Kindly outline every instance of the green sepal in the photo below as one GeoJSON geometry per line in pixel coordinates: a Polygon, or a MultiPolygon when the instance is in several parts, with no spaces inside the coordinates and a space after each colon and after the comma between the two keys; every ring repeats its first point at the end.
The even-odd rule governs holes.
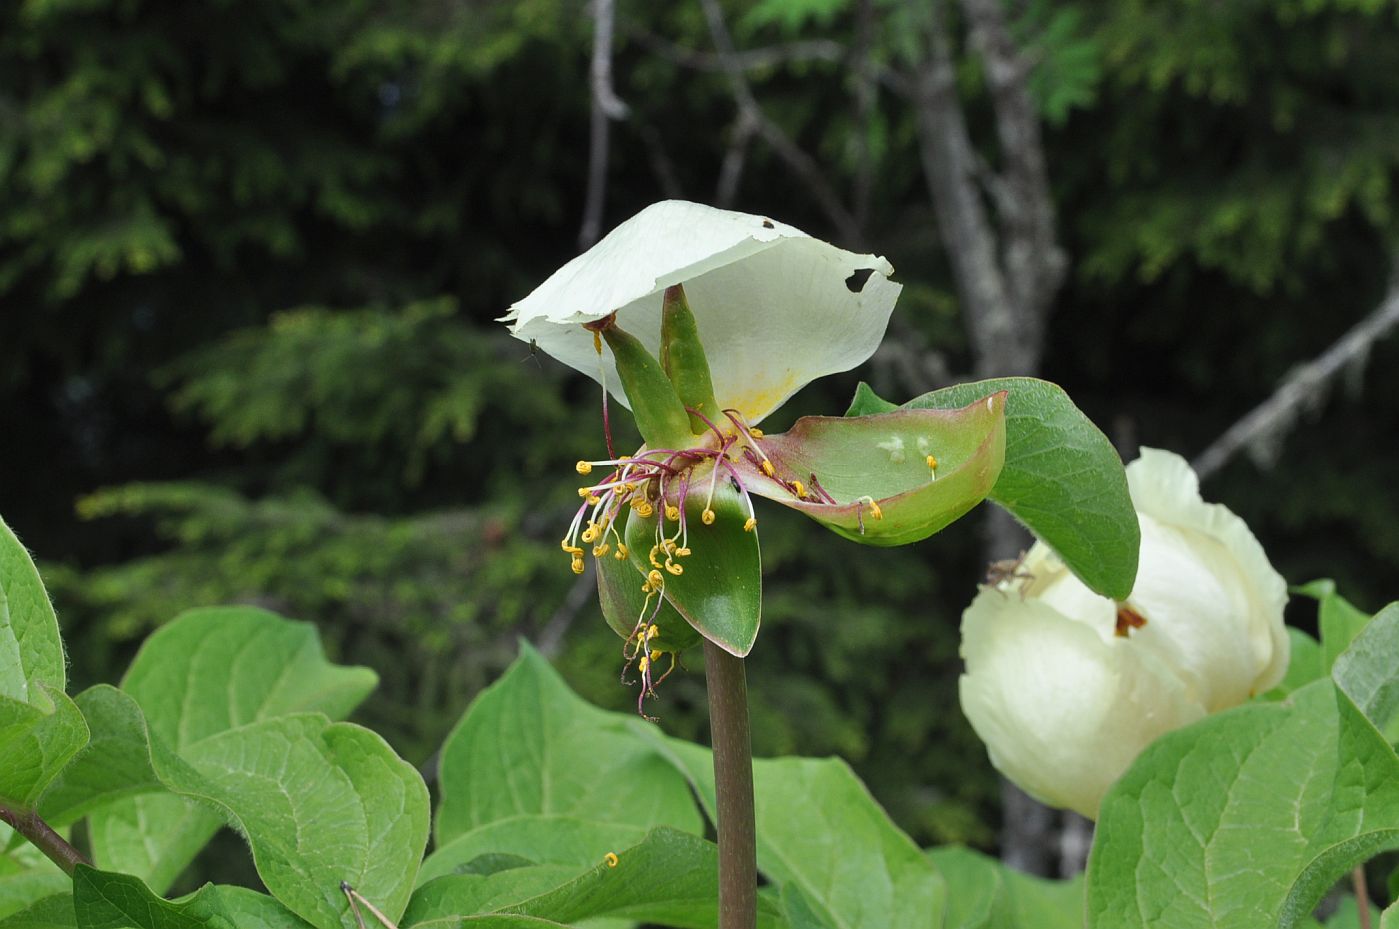
{"type": "MultiPolygon", "coordinates": [[[[715,400],[711,374],[698,331],[697,323],[681,285],[676,284],[664,292],[660,356],[661,364],[683,405],[696,411],[713,422],[720,414],[715,400]]],[[[689,413],[690,428],[694,434],[703,434],[710,427],[700,415],[689,413]]]]}
{"type": "MultiPolygon", "coordinates": [[[[1141,533],[1120,457],[1106,436],[1075,405],[1059,385],[1033,378],[1005,377],[955,385],[918,396],[897,409],[956,409],[996,391],[1007,391],[1005,465],[989,496],[1052,548],[1089,588],[1112,599],[1126,599],[1134,587],[1141,533]]],[[[889,405],[862,384],[846,415],[885,411],[889,405]]]]}
{"type": "MultiPolygon", "coordinates": [[[[701,635],[735,656],[746,656],[754,644],[760,623],[761,603],[761,562],[757,532],[742,529],[750,514],[738,494],[721,479],[711,506],[717,516],[711,525],[704,525],[701,515],[706,494],[698,489],[704,482],[698,475],[689,495],[686,514],[690,555],[676,560],[685,570],[680,576],[662,572],[665,579],[664,593],[668,602],[701,635]]],[[[649,558],[660,513],[644,519],[633,511],[627,522],[625,536],[632,564],[641,572],[653,571],[649,558]]],[[[674,523],[666,522],[666,535],[674,533],[674,523]]]]}
{"type": "Polygon", "coordinates": [[[644,611],[652,624],[658,627],[660,637],[650,640],[651,650],[677,653],[698,643],[700,636],[663,597],[658,608],[654,598],[648,605],[646,596],[641,589],[646,577],[628,560],[618,560],[609,553],[595,560],[600,604],[607,624],[623,639],[630,639],[644,611]]]}
{"type": "Polygon", "coordinates": [[[638,428],[648,446],[654,448],[684,448],[693,444],[688,415],[680,399],[661,365],[637,339],[613,324],[600,331],[613,354],[616,367],[638,428]]]}
{"type": "Polygon", "coordinates": [[[905,410],[855,417],[802,417],[788,432],[762,439],[762,448],[774,465],[774,478],[768,478],[746,460],[742,465],[749,490],[801,511],[846,538],[866,544],[889,546],[907,544],[929,537],[966,513],[985,498],[1000,474],[1005,453],[1004,391],[981,398],[959,410],[905,410]],[[800,500],[778,480],[801,481],[807,495],[800,500]],[[836,503],[821,502],[812,474],[836,503]],[[936,468],[930,472],[926,456],[935,456],[936,468]]]}

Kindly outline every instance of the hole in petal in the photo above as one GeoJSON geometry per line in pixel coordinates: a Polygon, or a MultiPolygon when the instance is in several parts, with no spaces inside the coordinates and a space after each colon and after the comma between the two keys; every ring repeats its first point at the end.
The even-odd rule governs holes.
{"type": "Polygon", "coordinates": [[[861,293],[870,277],[874,273],[874,269],[858,269],[845,279],[845,284],[848,290],[853,293],[861,293]]]}

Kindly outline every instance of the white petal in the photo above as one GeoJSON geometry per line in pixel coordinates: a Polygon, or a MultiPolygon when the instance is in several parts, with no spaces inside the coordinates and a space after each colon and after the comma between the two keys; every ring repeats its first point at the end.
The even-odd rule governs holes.
{"type": "Polygon", "coordinates": [[[1212,710],[1234,705],[1252,693],[1264,692],[1281,680],[1288,663],[1290,646],[1282,619],[1287,597],[1286,585],[1243,520],[1222,505],[1205,503],[1199,495],[1198,478],[1180,455],[1144,447],[1140,458],[1126,468],[1132,500],[1143,518],[1142,570],[1132,597],[1151,620],[1154,611],[1163,629],[1172,624],[1185,665],[1200,668],[1215,683],[1206,689],[1206,701],[1212,710]],[[1234,644],[1224,644],[1227,635],[1234,644]]]}
{"type": "Polygon", "coordinates": [[[658,351],[663,289],[679,282],[685,287],[708,358],[720,408],[736,408],[755,424],[812,379],[854,367],[869,357],[880,342],[901,286],[888,280],[893,267],[883,258],[844,251],[766,217],[721,210],[680,200],[653,204],[615,229],[590,250],[564,266],[506,314],[514,335],[596,380],[604,380],[619,401],[627,403],[607,348],[600,363],[592,337],[581,325],[618,312],[618,323],[654,353],[658,351]],[[872,271],[854,291],[846,282],[854,273],[872,271]]]}
{"type": "Polygon", "coordinates": [[[1146,745],[1158,736],[1204,716],[1204,708],[1187,697],[1182,683],[1149,652],[1138,649],[1135,637],[1104,640],[1090,625],[1069,619],[1044,603],[984,589],[963,616],[962,651],[967,670],[958,683],[962,707],[977,733],[987,745],[993,764],[1023,789],[1050,804],[1095,817],[1101,797],[1146,745]]]}

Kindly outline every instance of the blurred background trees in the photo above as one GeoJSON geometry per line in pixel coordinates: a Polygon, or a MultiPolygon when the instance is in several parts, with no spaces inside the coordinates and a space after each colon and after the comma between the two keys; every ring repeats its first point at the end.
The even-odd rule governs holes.
{"type": "MultiPolygon", "coordinates": [[[[621,708],[619,644],[556,548],[575,497],[572,461],[600,449],[597,387],[510,338],[493,320],[589,239],[657,198],[680,196],[773,215],[840,244],[887,254],[907,287],[886,345],[863,370],[810,387],[781,417],[840,408],[860,375],[900,399],[974,373],[1038,371],[1065,387],[1131,458],[1139,442],[1194,454],[1381,302],[1399,237],[1399,4],[1369,0],[904,1],[900,0],[617,1],[608,49],[595,48],[595,8],[565,0],[22,0],[0,8],[0,510],[39,557],[64,621],[77,686],[112,678],[144,633],[189,606],[252,601],[318,623],[339,660],[373,665],[385,682],[360,716],[423,765],[468,700],[513,657],[517,635],[540,644],[590,699],[621,708]],[[1003,302],[981,305],[975,269],[1000,280],[1003,302]],[[593,112],[601,86],[622,105],[593,112]],[[995,327],[984,316],[1019,299],[995,327]],[[955,205],[982,218],[960,228],[955,205]]],[[[989,766],[956,707],[956,625],[986,561],[975,530],[959,526],[912,550],[870,552],[777,513],[765,518],[765,634],[751,661],[757,752],[846,755],[899,822],[921,840],[995,844],[999,806],[989,766]]],[[[1294,426],[1218,472],[1205,490],[1246,517],[1290,581],[1328,575],[1365,608],[1392,597],[1399,553],[1399,501],[1392,461],[1399,420],[1399,348],[1381,342],[1294,426]]],[[[692,674],[668,682],[657,710],[672,733],[703,738],[702,685],[692,674]]]]}

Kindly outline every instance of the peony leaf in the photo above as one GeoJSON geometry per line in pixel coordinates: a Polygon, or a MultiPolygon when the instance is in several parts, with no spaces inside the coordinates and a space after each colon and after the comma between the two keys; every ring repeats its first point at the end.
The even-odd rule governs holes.
{"type": "Polygon", "coordinates": [[[1103,800],[1088,872],[1088,926],[1116,929],[1151,926],[1208,926],[1217,929],[1249,929],[1264,925],[1293,929],[1303,923],[1327,889],[1342,875],[1380,850],[1399,846],[1399,758],[1352,701],[1328,681],[1316,681],[1281,703],[1253,703],[1214,715],[1165,736],[1148,748],[1103,800]]]}
{"type": "Polygon", "coordinates": [[[858,417],[803,417],[786,433],[763,438],[762,447],[775,467],[771,478],[749,462],[744,462],[744,478],[750,490],[801,511],[845,537],[862,543],[885,546],[908,544],[930,536],[969,511],[987,495],[999,476],[1005,453],[1005,392],[981,397],[959,410],[904,410],[858,417]],[[791,488],[799,481],[807,493],[799,500],[791,488]],[[836,503],[821,501],[822,490],[836,503]],[[929,467],[928,456],[935,458],[935,470],[929,467]]]}
{"type": "MultiPolygon", "coordinates": [[[[563,816],[649,828],[661,824],[697,833],[702,825],[684,780],[650,749],[622,728],[627,716],[599,710],[575,696],[543,658],[525,645],[519,658],[497,682],[478,695],[443,745],[439,772],[440,800],[436,813],[435,834],[440,854],[457,838],[500,821],[523,816],[563,816]]],[[[478,848],[477,853],[508,851],[539,861],[551,861],[538,851],[550,842],[546,833],[538,832],[539,847],[478,848]]]]}

